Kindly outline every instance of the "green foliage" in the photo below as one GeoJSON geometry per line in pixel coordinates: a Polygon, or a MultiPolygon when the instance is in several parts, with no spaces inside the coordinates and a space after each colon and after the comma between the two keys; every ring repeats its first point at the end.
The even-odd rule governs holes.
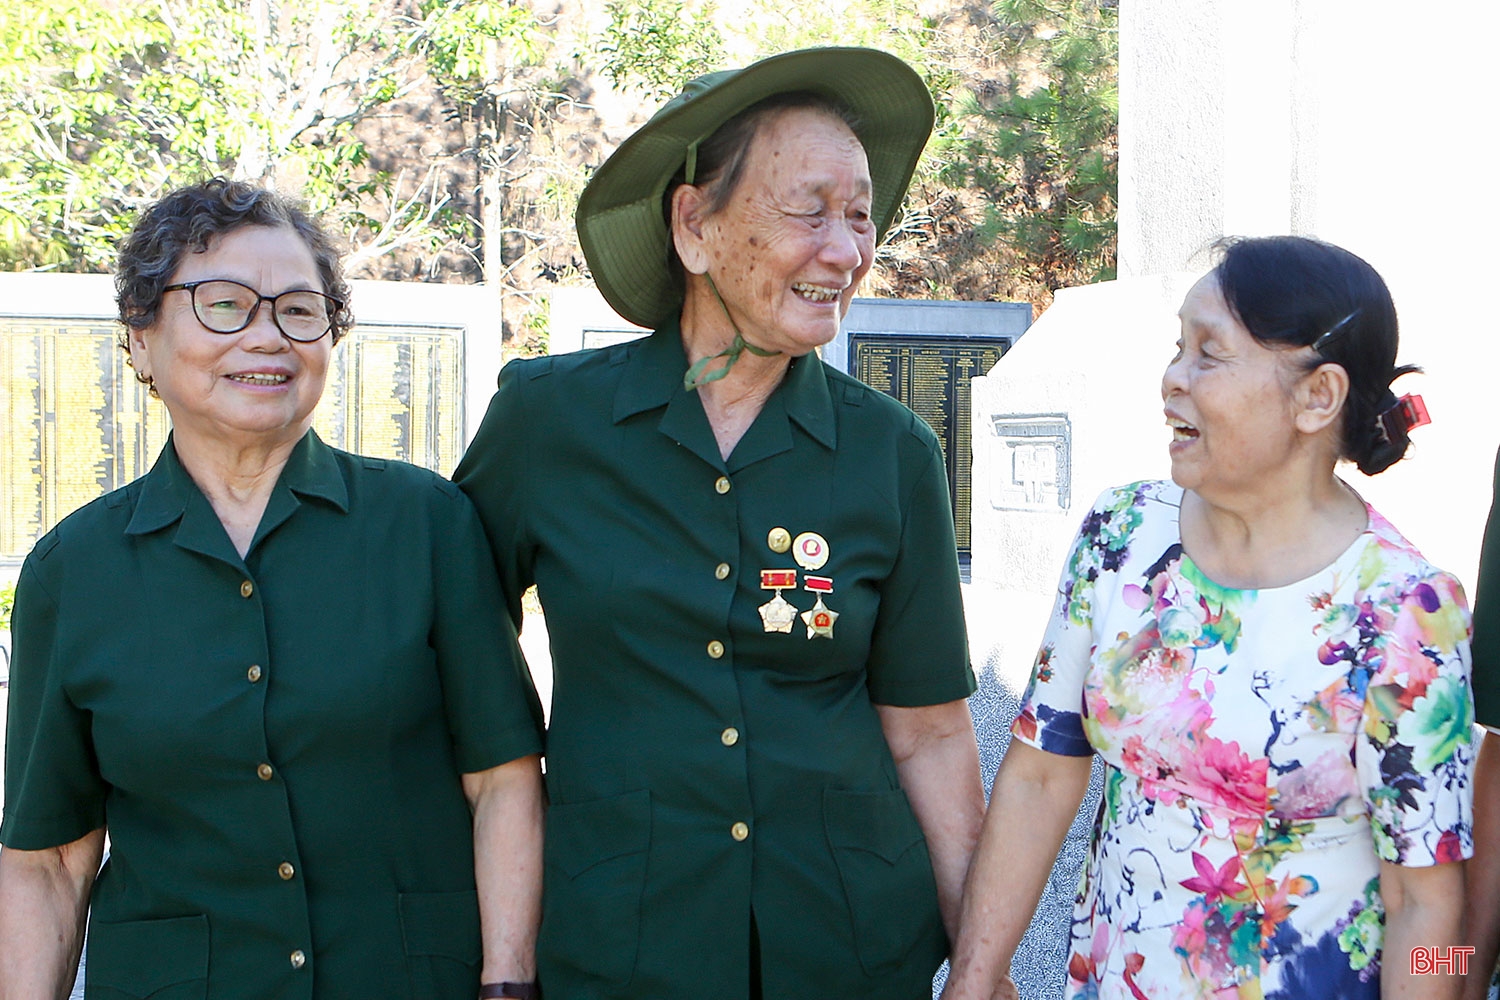
{"type": "Polygon", "coordinates": [[[8,631],[10,627],[16,588],[14,583],[0,585],[0,631],[8,631]]]}
{"type": "Polygon", "coordinates": [[[953,187],[972,187],[986,205],[981,239],[1009,244],[1015,251],[1016,276],[1049,290],[1114,277],[1115,260],[1118,134],[1118,41],[1116,8],[1103,0],[995,0],[994,52],[1006,71],[997,79],[983,81],[959,101],[954,115],[967,125],[963,135],[944,142],[942,181],[953,187]]]}
{"type": "Polygon", "coordinates": [[[507,65],[533,65],[541,61],[546,44],[535,15],[526,5],[503,0],[424,0],[420,8],[423,16],[412,42],[425,56],[427,68],[441,89],[452,98],[471,102],[481,97],[487,85],[503,77],[507,65]]]}
{"type": "Polygon", "coordinates": [[[605,9],[611,18],[595,51],[602,59],[601,70],[617,88],[639,90],[652,105],[659,105],[678,93],[687,80],[722,67],[724,41],[715,23],[715,8],[708,2],[695,12],[688,10],[684,0],[610,0],[605,9]]]}
{"type": "Polygon", "coordinates": [[[315,212],[330,213],[352,231],[368,221],[361,206],[395,200],[392,177],[365,170],[368,152],[353,134],[355,125],[409,87],[409,22],[392,16],[387,8],[321,0],[266,4],[240,0],[160,0],[149,5],[95,3],[90,0],[32,0],[0,7],[0,267],[107,271],[117,238],[130,226],[134,211],[173,187],[218,174],[271,183],[300,194],[315,212]]]}

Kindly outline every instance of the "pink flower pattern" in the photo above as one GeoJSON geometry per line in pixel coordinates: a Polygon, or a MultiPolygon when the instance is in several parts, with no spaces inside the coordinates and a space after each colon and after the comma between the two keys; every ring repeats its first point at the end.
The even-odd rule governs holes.
{"type": "Polygon", "coordinates": [[[1257,591],[1226,589],[1203,575],[1181,548],[1177,519],[1182,490],[1170,483],[1145,482],[1106,492],[1090,511],[1073,549],[1033,677],[1012,732],[1018,739],[1053,753],[1098,752],[1106,766],[1105,796],[1075,907],[1067,996],[1111,998],[1377,996],[1379,985],[1379,862],[1419,866],[1462,860],[1472,854],[1467,605],[1457,581],[1435,569],[1372,508],[1367,529],[1333,564],[1296,585],[1257,591]]]}

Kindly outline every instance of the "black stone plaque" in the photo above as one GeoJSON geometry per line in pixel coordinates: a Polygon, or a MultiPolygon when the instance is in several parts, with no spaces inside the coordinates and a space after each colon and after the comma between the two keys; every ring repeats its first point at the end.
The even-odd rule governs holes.
{"type": "Polygon", "coordinates": [[[1011,337],[970,335],[956,336],[922,336],[910,334],[849,333],[850,373],[869,385],[897,399],[925,419],[937,435],[947,465],[959,554],[966,564],[970,549],[971,477],[971,378],[985,375],[1014,341],[1011,337]]]}

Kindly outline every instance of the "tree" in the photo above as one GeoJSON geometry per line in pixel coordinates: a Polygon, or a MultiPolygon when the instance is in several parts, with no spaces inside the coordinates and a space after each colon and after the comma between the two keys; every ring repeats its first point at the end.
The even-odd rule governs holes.
{"type": "Polygon", "coordinates": [[[966,189],[985,205],[979,235],[982,243],[1011,248],[1010,278],[1043,306],[1055,289],[1114,277],[1115,270],[1118,137],[1118,50],[1117,9],[1111,0],[995,0],[989,47],[995,63],[993,71],[982,72],[957,102],[953,117],[964,124],[961,134],[944,140],[939,179],[952,189],[966,189]]]}
{"type": "Polygon", "coordinates": [[[581,165],[559,151],[569,113],[589,110],[578,100],[576,80],[556,66],[557,36],[526,4],[504,0],[422,0],[414,44],[424,57],[426,74],[451,107],[450,118],[464,130],[464,147],[460,155],[473,164],[477,197],[475,256],[480,260],[484,281],[499,291],[507,339],[528,324],[533,302],[531,275],[520,273],[530,265],[548,275],[547,253],[563,243],[570,252],[575,245],[571,230],[571,208],[582,185],[581,165]]]}
{"type": "Polygon", "coordinates": [[[276,5],[263,0],[162,0],[149,6],[92,3],[88,0],[33,0],[0,9],[0,251],[0,266],[85,271],[108,270],[116,238],[129,226],[135,210],[172,187],[217,173],[297,190],[315,211],[333,213],[353,234],[362,234],[355,260],[419,241],[446,240],[440,225],[443,199],[424,195],[424,184],[367,170],[368,151],[355,135],[356,125],[411,87],[413,62],[408,25],[391,6],[358,6],[326,0],[303,0],[276,5]]]}

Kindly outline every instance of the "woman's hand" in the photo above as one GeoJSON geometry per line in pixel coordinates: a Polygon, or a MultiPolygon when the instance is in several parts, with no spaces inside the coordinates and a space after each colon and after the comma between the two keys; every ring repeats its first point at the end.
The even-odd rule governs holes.
{"type": "Polygon", "coordinates": [[[530,755],[484,771],[464,774],[461,783],[474,815],[474,854],[483,943],[482,982],[530,982],[536,979],[535,945],[541,910],[542,852],[544,817],[544,799],[539,756],[530,755]]]}
{"type": "Polygon", "coordinates": [[[82,945],[90,892],[103,856],[105,832],[102,827],[73,842],[57,847],[34,851],[0,848],[0,1000],[32,1000],[36,998],[66,998],[71,991],[82,945]]]}
{"type": "Polygon", "coordinates": [[[1056,857],[1088,785],[1092,758],[1063,756],[1045,752],[1013,738],[996,777],[988,811],[965,886],[959,934],[953,955],[945,1000],[990,1000],[1016,997],[1016,989],[1008,975],[1011,959],[1030,922],[1056,857]]]}

